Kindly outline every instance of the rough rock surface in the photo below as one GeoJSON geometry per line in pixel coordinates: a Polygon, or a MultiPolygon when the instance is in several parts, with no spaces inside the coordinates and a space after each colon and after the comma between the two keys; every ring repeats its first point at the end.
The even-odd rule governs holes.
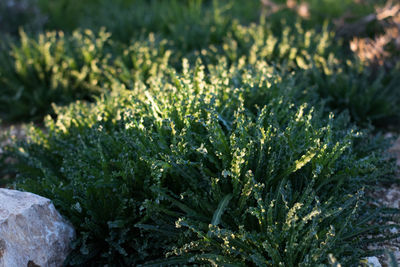
{"type": "Polygon", "coordinates": [[[71,225],[67,223],[55,209],[50,200],[31,193],[16,191],[17,190],[0,189],[0,267],[27,266],[39,266],[43,267],[52,266],[62,266],[70,248],[70,242],[74,237],[75,233],[71,225]]]}

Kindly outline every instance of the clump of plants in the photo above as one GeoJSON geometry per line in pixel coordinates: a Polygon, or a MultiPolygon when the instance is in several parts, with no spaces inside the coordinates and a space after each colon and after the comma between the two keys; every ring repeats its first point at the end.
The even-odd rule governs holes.
{"type": "Polygon", "coordinates": [[[59,211],[73,223],[77,231],[74,249],[66,263],[70,265],[93,264],[126,265],[223,264],[271,266],[301,264],[308,266],[328,263],[333,256],[345,265],[359,264],[361,258],[368,254],[366,247],[371,240],[367,236],[376,236],[382,232],[384,222],[389,218],[383,211],[369,206],[363,193],[380,181],[390,179],[393,169],[391,163],[383,158],[382,150],[366,151],[362,145],[369,136],[351,125],[347,116],[326,115],[319,105],[311,106],[298,97],[293,75],[287,75],[262,62],[252,65],[226,67],[226,62],[208,67],[199,62],[192,66],[185,60],[180,74],[170,69],[167,75],[148,84],[138,83],[129,92],[122,87],[98,99],[94,105],[81,102],[56,109],[57,119],[46,118],[46,129],[33,128],[27,140],[14,149],[7,150],[19,160],[15,167],[20,175],[16,187],[51,198],[59,211]]]}
{"type": "Polygon", "coordinates": [[[208,42],[208,47],[198,50],[182,49],[175,39],[161,39],[159,35],[152,34],[134,41],[127,45],[112,41],[109,33],[101,30],[97,35],[90,31],[77,31],[70,36],[65,36],[61,33],[47,33],[36,40],[22,33],[20,44],[11,45],[11,53],[7,48],[1,51],[3,63],[0,67],[0,84],[4,93],[1,102],[4,110],[0,110],[4,119],[39,119],[51,111],[51,103],[66,104],[77,99],[92,100],[95,96],[110,90],[117,84],[121,84],[128,88],[133,88],[137,82],[149,84],[153,80],[161,80],[171,67],[181,72],[180,61],[186,55],[192,63],[200,57],[206,64],[211,66],[223,61],[229,65],[258,64],[261,60],[274,65],[283,72],[295,72],[298,77],[298,82],[303,84],[303,90],[312,91],[327,101],[329,108],[334,111],[349,110],[352,119],[361,125],[373,124],[379,126],[398,120],[399,89],[397,85],[400,77],[395,69],[390,73],[383,71],[378,72],[364,66],[335,39],[327,24],[320,30],[306,28],[299,19],[294,25],[284,22],[271,24],[261,20],[260,24],[241,25],[236,21],[232,22],[225,36],[215,44],[208,42]]]}
{"type": "Polygon", "coordinates": [[[180,50],[185,52],[207,46],[211,43],[220,43],[226,31],[234,18],[246,23],[250,21],[257,21],[260,14],[261,3],[257,1],[231,0],[224,1],[204,0],[179,1],[175,0],[153,0],[149,1],[141,0],[116,0],[112,2],[101,0],[78,1],[74,0],[62,0],[55,2],[47,0],[39,0],[40,9],[51,18],[46,25],[47,29],[71,32],[79,28],[90,28],[96,31],[103,27],[113,34],[115,40],[128,44],[132,39],[152,32],[162,35],[162,37],[173,41],[180,50]]]}
{"type": "Polygon", "coordinates": [[[294,25],[282,23],[274,28],[261,20],[261,24],[253,24],[246,26],[235,24],[225,38],[221,47],[212,46],[198,54],[207,62],[214,63],[221,58],[227,58],[229,62],[238,62],[254,64],[260,61],[265,61],[276,66],[282,70],[295,72],[298,77],[298,84],[302,83],[307,89],[314,88],[320,99],[326,100],[330,110],[338,111],[349,110],[352,120],[363,126],[370,124],[380,127],[390,124],[394,124],[398,119],[400,98],[399,83],[400,76],[397,69],[391,71],[370,68],[362,64],[357,57],[346,50],[341,39],[337,40],[327,24],[320,30],[308,29],[302,25],[301,21],[297,21],[294,25]]]}
{"type": "Polygon", "coordinates": [[[131,87],[133,83],[140,81],[146,82],[149,77],[159,75],[168,63],[170,53],[165,46],[165,41],[156,40],[153,34],[147,39],[134,41],[128,46],[121,46],[110,41],[110,34],[103,30],[95,34],[92,30],[76,31],[71,35],[66,35],[62,32],[47,32],[36,38],[29,37],[24,31],[19,32],[21,37],[19,44],[7,43],[0,52],[1,61],[0,68],[0,87],[2,94],[0,98],[0,116],[6,121],[19,120],[41,120],[44,115],[51,113],[52,109],[52,102],[62,106],[78,99],[89,101],[93,101],[94,97],[112,89],[115,82],[131,87]]]}
{"type": "Polygon", "coordinates": [[[0,82],[2,93],[0,100],[1,106],[0,111],[3,118],[10,120],[15,120],[27,118],[34,118],[49,113],[51,102],[64,104],[76,99],[83,98],[90,99],[93,95],[98,94],[104,90],[102,86],[100,88],[102,71],[100,64],[107,59],[106,50],[109,35],[103,31],[97,35],[89,30],[83,32],[76,32],[71,36],[66,36],[61,32],[49,32],[41,35],[36,39],[28,37],[22,30],[20,44],[9,44],[7,48],[1,51],[0,82]]]}
{"type": "Polygon", "coordinates": [[[9,122],[20,120],[45,121],[40,127],[32,126],[26,139],[2,146],[0,153],[0,175],[10,179],[17,174],[11,186],[50,198],[58,209],[75,227],[77,236],[65,265],[152,266],[188,265],[239,266],[322,266],[339,263],[345,266],[361,265],[365,257],[381,252],[368,250],[368,246],[395,237],[387,228],[400,228],[392,223],[397,211],[376,207],[367,194],[383,183],[394,183],[395,166],[385,153],[388,141],[361,127],[382,126],[399,117],[399,69],[374,71],[356,59],[345,40],[336,36],[330,23],[323,23],[318,11],[329,11],[329,17],[338,17],[346,7],[362,8],[346,0],[343,6],[332,5],[331,0],[278,3],[275,15],[268,11],[275,4],[270,1],[152,1],[59,1],[38,0],[39,7],[49,18],[45,28],[59,30],[36,35],[20,29],[20,39],[3,41],[0,50],[0,117],[9,122]],[[308,8],[309,17],[295,15],[300,5],[308,8]]]}
{"type": "Polygon", "coordinates": [[[383,127],[396,124],[400,118],[399,115],[400,93],[399,88],[400,77],[397,70],[387,71],[382,69],[378,70],[364,67],[358,62],[348,61],[342,64],[328,63],[325,69],[319,70],[314,67],[303,75],[309,79],[308,83],[315,85],[320,96],[326,100],[331,109],[336,111],[347,110],[350,112],[352,119],[360,125],[365,126],[372,124],[378,127],[383,127]]]}

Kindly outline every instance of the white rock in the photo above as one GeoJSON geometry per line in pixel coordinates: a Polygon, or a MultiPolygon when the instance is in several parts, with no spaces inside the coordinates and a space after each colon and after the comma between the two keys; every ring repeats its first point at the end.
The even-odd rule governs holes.
{"type": "Polygon", "coordinates": [[[38,265],[42,267],[61,266],[67,255],[70,249],[70,242],[74,239],[75,235],[73,227],[61,217],[53,205],[50,200],[31,193],[16,191],[17,190],[0,189],[0,267],[34,266],[38,265]]]}
{"type": "Polygon", "coordinates": [[[400,251],[395,251],[394,253],[396,258],[399,263],[400,263],[400,251]]]}
{"type": "Polygon", "coordinates": [[[377,257],[373,256],[374,257],[367,257],[366,259],[368,263],[368,266],[373,267],[382,267],[382,266],[377,257]]]}

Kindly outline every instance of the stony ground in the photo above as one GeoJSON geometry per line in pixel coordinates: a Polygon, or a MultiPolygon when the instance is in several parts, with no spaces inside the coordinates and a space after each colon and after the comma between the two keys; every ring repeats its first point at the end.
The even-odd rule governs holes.
{"type": "MultiPolygon", "coordinates": [[[[379,192],[375,192],[374,195],[378,203],[384,206],[392,208],[400,209],[400,183],[394,184],[385,188],[383,188],[379,192]]],[[[397,263],[400,263],[400,237],[396,239],[388,241],[383,244],[385,249],[392,251],[397,260],[397,263]]],[[[400,136],[389,151],[394,156],[395,156],[397,160],[397,164],[400,169],[400,136]]],[[[387,266],[389,267],[388,260],[387,256],[383,256],[379,259],[383,267],[387,266]]],[[[393,233],[399,233],[400,231],[395,228],[388,229],[393,233]]],[[[395,219],[397,224],[400,223],[400,215],[393,219],[395,219]]],[[[399,180],[400,178],[400,171],[399,173],[399,180]]]]}
{"type": "MultiPolygon", "coordinates": [[[[12,142],[13,139],[21,139],[25,138],[27,125],[23,124],[10,125],[0,124],[0,155],[5,152],[4,151],[4,147],[12,142]]],[[[4,174],[4,171],[0,169],[0,188],[4,186],[6,182],[7,184],[7,179],[8,179],[12,178],[8,174],[4,174]]],[[[5,158],[5,163],[11,163],[13,159],[9,158],[7,158],[6,160],[5,158]]]]}
{"type": "Polygon", "coordinates": [[[0,126],[0,147],[1,149],[4,145],[9,144],[13,137],[14,138],[21,139],[25,137],[26,135],[26,129],[27,125],[23,124],[17,124],[11,125],[7,124],[3,124],[1,125],[0,126]]]}

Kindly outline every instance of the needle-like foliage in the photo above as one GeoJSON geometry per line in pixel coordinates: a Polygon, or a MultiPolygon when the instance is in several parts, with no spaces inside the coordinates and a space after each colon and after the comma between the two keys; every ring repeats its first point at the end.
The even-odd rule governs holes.
{"type": "Polygon", "coordinates": [[[330,253],[345,264],[357,264],[366,253],[367,235],[374,236],[382,232],[382,223],[387,219],[376,217],[379,211],[367,205],[364,192],[379,181],[390,177],[393,169],[378,150],[372,153],[364,152],[362,144],[367,136],[350,125],[345,115],[335,118],[332,113],[328,118],[319,106],[312,107],[301,101],[292,87],[293,76],[282,74],[267,65],[260,64],[246,69],[226,66],[223,62],[206,74],[204,65],[199,62],[192,67],[185,60],[180,75],[170,69],[169,75],[148,85],[139,82],[133,90],[115,89],[111,95],[99,98],[96,104],[76,103],[67,108],[57,109],[58,120],[47,119],[46,130],[33,129],[27,140],[12,152],[18,159],[17,169],[20,174],[18,187],[51,198],[57,207],[76,227],[78,235],[73,252],[66,263],[73,265],[89,264],[130,265],[144,264],[157,265],[203,263],[218,265],[290,266],[294,264],[309,266],[328,263],[330,253]]]}

